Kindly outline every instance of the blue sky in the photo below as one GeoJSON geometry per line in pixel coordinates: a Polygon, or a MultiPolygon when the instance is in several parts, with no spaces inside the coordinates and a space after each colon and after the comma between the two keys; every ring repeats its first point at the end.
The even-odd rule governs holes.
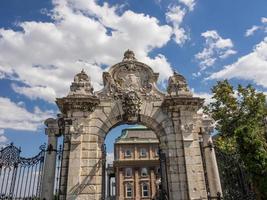
{"type": "MultiPolygon", "coordinates": [[[[104,1],[100,0],[55,0],[51,1],[35,0],[1,0],[0,5],[0,141],[2,145],[12,141],[22,149],[28,155],[36,154],[38,147],[46,141],[44,133],[43,120],[58,113],[54,100],[67,94],[74,75],[84,68],[92,80],[95,90],[102,89],[102,73],[115,63],[121,61],[123,53],[126,49],[131,49],[135,52],[137,59],[150,65],[154,71],[160,73],[159,86],[163,91],[166,87],[166,82],[174,69],[185,76],[191,89],[196,96],[204,97],[210,102],[210,88],[219,80],[227,78],[233,84],[252,84],[260,91],[267,93],[267,0],[223,0],[149,0],[143,1],[129,0],[125,1],[119,0],[104,1]]],[[[117,136],[122,128],[117,128],[109,135],[108,144],[108,150],[112,151],[111,141],[117,136]]]]}

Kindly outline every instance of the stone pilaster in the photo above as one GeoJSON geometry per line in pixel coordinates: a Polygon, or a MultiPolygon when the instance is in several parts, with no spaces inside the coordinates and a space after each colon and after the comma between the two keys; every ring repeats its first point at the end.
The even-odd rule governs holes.
{"type": "Polygon", "coordinates": [[[188,199],[207,199],[207,193],[205,183],[204,171],[202,161],[198,137],[199,127],[196,126],[196,110],[191,108],[185,108],[185,107],[180,110],[181,118],[180,116],[182,139],[183,137],[183,146],[185,158],[185,165],[187,182],[188,192],[188,199]]]}
{"type": "Polygon", "coordinates": [[[48,127],[45,130],[45,132],[48,137],[47,151],[46,152],[45,161],[44,165],[43,178],[41,190],[41,199],[44,200],[42,199],[48,200],[53,199],[54,191],[55,176],[56,170],[57,147],[57,138],[60,134],[60,133],[57,120],[52,118],[50,118],[45,121],[45,125],[48,127]]]}
{"type": "Polygon", "coordinates": [[[170,199],[177,199],[181,200],[194,199],[207,199],[207,193],[205,183],[204,172],[198,139],[198,127],[196,126],[197,116],[197,111],[201,106],[203,102],[203,99],[193,97],[189,94],[182,96],[169,96],[165,98],[164,105],[172,119],[174,130],[174,135],[167,133],[168,141],[168,150],[169,154],[168,157],[169,161],[168,182],[170,190],[170,199]]]}
{"type": "Polygon", "coordinates": [[[210,197],[216,197],[219,192],[222,196],[222,191],[221,186],[219,173],[217,163],[214,146],[213,145],[212,138],[210,134],[213,129],[212,124],[213,120],[205,116],[202,121],[203,128],[202,131],[203,144],[205,160],[206,164],[206,168],[208,183],[209,187],[210,197]]]}
{"type": "Polygon", "coordinates": [[[188,191],[186,174],[185,161],[184,149],[181,131],[180,128],[180,113],[178,108],[173,108],[171,115],[172,115],[173,124],[175,132],[173,140],[172,139],[168,147],[173,149],[172,154],[175,158],[169,159],[171,160],[170,165],[170,170],[173,174],[173,178],[172,182],[168,183],[174,185],[171,187],[175,188],[179,189],[175,191],[176,192],[172,191],[172,195],[173,199],[187,199],[188,197],[188,191]],[[174,178],[174,177],[176,173],[176,178],[174,178]],[[175,155],[176,152],[176,157],[175,155]]]}

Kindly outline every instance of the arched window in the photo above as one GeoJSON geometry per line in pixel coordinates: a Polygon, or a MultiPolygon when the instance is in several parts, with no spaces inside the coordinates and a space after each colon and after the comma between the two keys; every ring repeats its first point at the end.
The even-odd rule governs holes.
{"type": "Polygon", "coordinates": [[[128,183],[127,183],[125,188],[126,192],[125,191],[126,197],[126,198],[130,198],[133,197],[133,189],[132,184],[128,183]]]}
{"type": "Polygon", "coordinates": [[[142,168],[141,171],[141,176],[144,177],[148,176],[148,172],[147,168],[142,168]]]}
{"type": "Polygon", "coordinates": [[[149,184],[147,183],[143,183],[141,184],[142,188],[142,197],[149,197],[149,184]]]}
{"type": "Polygon", "coordinates": [[[132,168],[125,168],[125,177],[131,177],[132,175],[132,168]]]}

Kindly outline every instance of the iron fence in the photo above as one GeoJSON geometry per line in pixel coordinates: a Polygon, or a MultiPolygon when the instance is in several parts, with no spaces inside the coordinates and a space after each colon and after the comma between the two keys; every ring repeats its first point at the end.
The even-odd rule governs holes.
{"type": "Polygon", "coordinates": [[[29,158],[22,157],[20,154],[21,152],[20,148],[18,148],[11,143],[11,144],[5,147],[0,150],[0,199],[39,199],[40,195],[40,190],[42,179],[42,174],[44,161],[45,151],[45,145],[40,146],[40,152],[36,156],[29,158]]]}
{"type": "Polygon", "coordinates": [[[247,172],[243,163],[240,159],[238,154],[232,154],[224,152],[218,148],[216,148],[215,147],[218,166],[221,182],[223,194],[223,199],[226,200],[255,200],[256,198],[255,191],[254,193],[253,189],[249,175],[247,172]]]}

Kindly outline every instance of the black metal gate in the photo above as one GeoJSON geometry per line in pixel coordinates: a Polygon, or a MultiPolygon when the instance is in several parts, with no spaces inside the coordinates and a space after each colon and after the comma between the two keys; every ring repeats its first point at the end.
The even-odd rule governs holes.
{"type": "Polygon", "coordinates": [[[223,199],[228,200],[255,200],[256,196],[252,189],[252,185],[249,179],[249,175],[246,171],[242,162],[237,154],[229,154],[222,151],[219,148],[215,148],[216,152],[217,162],[220,175],[221,182],[223,194],[223,199]]]}
{"type": "Polygon", "coordinates": [[[166,162],[166,154],[160,149],[159,148],[159,153],[160,169],[161,185],[159,189],[160,189],[159,194],[159,200],[167,200],[169,199],[169,195],[168,190],[169,192],[168,183],[168,178],[166,162]]]}
{"type": "Polygon", "coordinates": [[[45,145],[40,146],[40,152],[36,156],[29,158],[25,158],[20,156],[21,150],[15,146],[11,143],[10,145],[5,147],[0,150],[0,199],[39,199],[40,195],[40,190],[42,179],[42,174],[44,161],[45,151],[45,145]]]}

